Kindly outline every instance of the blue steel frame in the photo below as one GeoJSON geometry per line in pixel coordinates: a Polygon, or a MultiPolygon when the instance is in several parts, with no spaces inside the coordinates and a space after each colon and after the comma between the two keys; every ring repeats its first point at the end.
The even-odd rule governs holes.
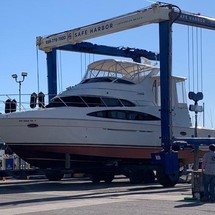
{"type": "Polygon", "coordinates": [[[51,50],[53,51],[47,53],[47,67],[48,83],[48,88],[49,100],[57,94],[57,52],[55,48],[51,50]]]}
{"type": "Polygon", "coordinates": [[[87,42],[84,42],[73,45],[72,44],[63,46],[57,48],[53,48],[52,51],[47,53],[47,57],[48,83],[48,88],[49,100],[54,97],[57,93],[57,62],[56,58],[57,54],[57,50],[71,51],[75,52],[92,53],[103,55],[116,56],[125,57],[133,59],[133,61],[137,62],[141,62],[141,57],[145,57],[150,60],[158,60],[159,62],[160,56],[160,55],[153,52],[147,51],[143,49],[139,49],[126,47],[126,48],[123,47],[121,48],[94,44],[87,42]]]}
{"type": "Polygon", "coordinates": [[[160,51],[160,71],[161,93],[161,144],[165,152],[166,151],[170,151],[171,142],[170,144],[170,142],[172,138],[172,128],[171,123],[172,125],[171,112],[171,80],[170,80],[172,73],[172,33],[171,26],[172,28],[170,21],[159,22],[159,29],[160,51]]]}
{"type": "MultiPolygon", "coordinates": [[[[164,21],[159,23],[159,29],[160,51],[160,61],[161,95],[161,144],[164,150],[164,157],[165,163],[173,162],[173,163],[174,168],[164,165],[166,169],[166,173],[170,174],[178,172],[177,166],[174,162],[177,162],[179,160],[174,156],[169,156],[172,152],[171,153],[172,139],[172,130],[171,107],[171,86],[170,88],[171,81],[170,79],[172,71],[172,21],[175,16],[174,22],[185,25],[189,25],[197,27],[215,30],[215,19],[211,19],[206,17],[200,16],[194,14],[182,12],[178,12],[173,9],[168,21],[164,21]]],[[[48,87],[49,99],[50,99],[57,94],[57,76],[56,53],[56,49],[52,49],[52,51],[47,53],[48,79],[48,87]]],[[[78,46],[73,50],[74,46],[71,50],[71,46],[64,46],[57,49],[83,52],[102,54],[116,56],[120,56],[129,57],[130,54],[125,53],[116,54],[118,48],[112,49],[106,48],[104,47],[89,49],[86,48],[84,52],[83,47],[78,46]]],[[[194,137],[193,140],[189,140],[194,144],[200,144],[201,140],[197,141],[197,143],[194,137]]],[[[140,56],[135,58],[134,56],[130,56],[133,59],[138,62],[140,56]]]]}

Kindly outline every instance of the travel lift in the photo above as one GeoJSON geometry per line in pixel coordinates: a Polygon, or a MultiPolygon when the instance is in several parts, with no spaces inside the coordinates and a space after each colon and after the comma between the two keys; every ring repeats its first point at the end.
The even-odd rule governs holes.
{"type": "MultiPolygon", "coordinates": [[[[45,51],[47,54],[48,78],[48,89],[49,99],[50,99],[57,94],[57,74],[56,51],[61,50],[74,51],[90,53],[105,54],[115,56],[131,57],[135,61],[139,62],[141,56],[156,60],[160,60],[160,72],[161,94],[161,145],[163,148],[162,152],[152,154],[152,159],[155,164],[162,165],[164,173],[165,179],[172,181],[174,183],[178,178],[179,169],[177,153],[172,151],[172,147],[173,143],[179,144],[184,143],[191,145],[195,148],[197,148],[201,145],[208,145],[215,142],[215,139],[211,138],[205,138],[205,139],[196,137],[187,139],[182,139],[172,138],[171,100],[171,93],[170,89],[171,84],[172,64],[172,25],[175,23],[203,28],[208,29],[215,30],[215,18],[211,18],[197,14],[181,11],[180,8],[172,4],[156,3],[147,8],[139,10],[123,15],[109,19],[100,22],[74,29],[44,37],[37,37],[37,45],[39,49],[45,51]],[[126,30],[153,23],[159,23],[159,41],[160,55],[142,50],[120,49],[113,47],[101,46],[81,42],[88,39],[126,30]]],[[[199,189],[194,189],[194,194],[199,189]]]]}

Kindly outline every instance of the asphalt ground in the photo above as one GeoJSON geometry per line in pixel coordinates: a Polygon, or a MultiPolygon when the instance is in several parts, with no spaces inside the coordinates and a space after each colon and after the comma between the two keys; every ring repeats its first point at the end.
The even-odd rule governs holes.
{"type": "Polygon", "coordinates": [[[98,184],[94,184],[85,179],[75,179],[67,178],[57,182],[52,182],[45,179],[34,178],[36,179],[22,180],[8,179],[4,181],[0,181],[0,215],[13,215],[17,214],[40,215],[105,215],[159,215],[189,215],[194,214],[199,215],[210,214],[210,215],[215,213],[215,203],[204,203],[194,200],[184,200],[188,197],[192,198],[191,192],[191,184],[187,183],[180,183],[172,188],[164,188],[157,183],[145,185],[131,185],[128,180],[122,177],[119,177],[109,184],[102,182],[98,184]]]}

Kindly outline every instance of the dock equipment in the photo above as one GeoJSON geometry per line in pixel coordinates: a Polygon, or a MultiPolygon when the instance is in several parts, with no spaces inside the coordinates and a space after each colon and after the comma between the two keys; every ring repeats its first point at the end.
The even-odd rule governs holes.
{"type": "MultiPolygon", "coordinates": [[[[171,148],[173,142],[171,129],[172,125],[171,112],[171,92],[170,88],[171,84],[172,64],[172,25],[175,23],[208,29],[215,30],[215,18],[212,18],[196,14],[183,11],[175,5],[162,3],[156,3],[147,8],[139,10],[92,24],[85,26],[62,32],[45,37],[37,37],[37,45],[39,49],[45,51],[47,54],[48,76],[48,94],[52,96],[48,97],[50,99],[57,94],[57,81],[56,50],[66,50],[84,52],[109,54],[119,56],[130,57],[134,59],[133,54],[139,52],[135,49],[134,52],[124,52],[115,48],[111,49],[110,47],[99,46],[87,44],[82,42],[88,39],[97,37],[113,33],[146,25],[154,23],[159,23],[159,43],[160,53],[159,57],[160,63],[161,101],[161,144],[164,150],[160,154],[160,158],[161,162],[164,166],[165,172],[169,177],[173,177],[178,171],[177,156],[173,155],[171,148]],[[174,164],[171,166],[166,164],[170,163],[174,164]]],[[[192,144],[198,144],[196,138],[191,139],[192,144]]],[[[146,56],[142,54],[138,56],[146,56]]],[[[159,157],[155,154],[155,158],[159,157]]]]}

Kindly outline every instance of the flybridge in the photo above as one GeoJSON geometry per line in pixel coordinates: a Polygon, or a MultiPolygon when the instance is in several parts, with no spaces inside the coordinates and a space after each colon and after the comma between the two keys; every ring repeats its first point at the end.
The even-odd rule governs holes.
{"type": "Polygon", "coordinates": [[[170,19],[169,18],[169,12],[172,10],[159,6],[157,3],[148,8],[140,10],[120,16],[116,17],[96,23],[67,31],[45,37],[37,37],[37,44],[40,49],[46,52],[48,52],[55,48],[69,44],[75,44],[83,41],[84,40],[93,38],[125,30],[133,28],[152,23],[156,23],[170,19]]]}

